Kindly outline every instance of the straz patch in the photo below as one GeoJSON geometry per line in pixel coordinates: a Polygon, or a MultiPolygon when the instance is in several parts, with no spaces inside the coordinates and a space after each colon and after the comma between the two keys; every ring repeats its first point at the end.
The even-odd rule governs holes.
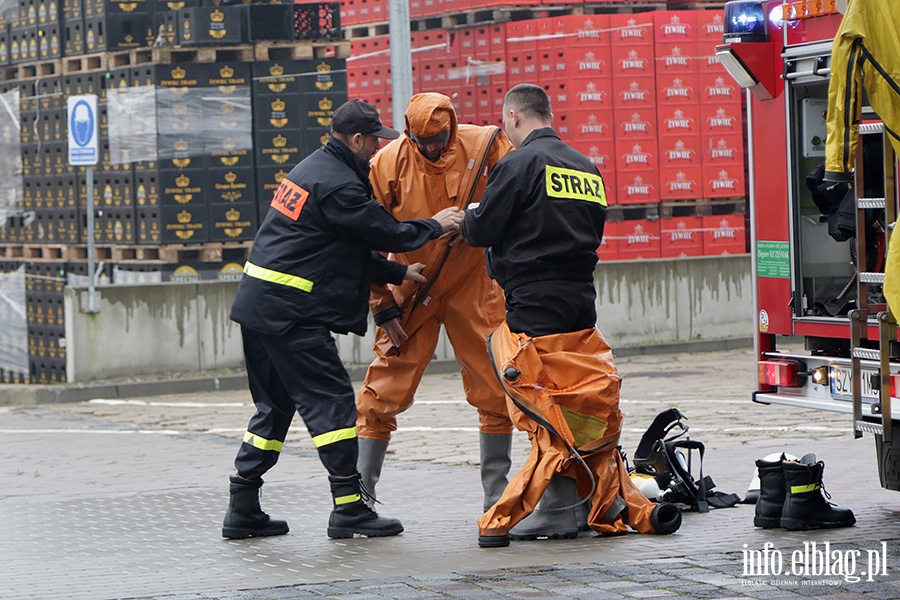
{"type": "Polygon", "coordinates": [[[277,210],[289,218],[296,222],[309,195],[309,192],[293,182],[287,179],[283,179],[272,200],[271,207],[277,210]]]}
{"type": "Polygon", "coordinates": [[[607,207],[606,193],[602,178],[597,174],[547,165],[545,171],[546,193],[549,197],[594,202],[607,207]]]}

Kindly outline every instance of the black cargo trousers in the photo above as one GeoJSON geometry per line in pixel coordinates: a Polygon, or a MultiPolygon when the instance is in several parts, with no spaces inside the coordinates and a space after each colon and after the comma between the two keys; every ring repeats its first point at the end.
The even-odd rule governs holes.
{"type": "Polygon", "coordinates": [[[312,437],[320,459],[330,475],[349,476],[357,472],[358,443],[357,439],[355,394],[348,374],[338,354],[336,343],[330,332],[322,327],[295,326],[283,334],[275,335],[266,334],[241,327],[249,387],[257,411],[250,421],[235,461],[237,472],[241,477],[258,481],[278,460],[295,412],[299,413],[312,437]]]}

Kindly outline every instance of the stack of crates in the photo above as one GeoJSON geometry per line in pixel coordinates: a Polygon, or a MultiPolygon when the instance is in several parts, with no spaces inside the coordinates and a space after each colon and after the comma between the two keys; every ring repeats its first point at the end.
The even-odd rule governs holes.
{"type": "MultiPolygon", "coordinates": [[[[745,148],[741,90],[715,57],[715,46],[721,42],[724,28],[722,9],[662,10],[635,3],[557,3],[552,11],[567,13],[545,17],[528,2],[501,3],[512,12],[493,13],[490,4],[420,0],[416,5],[411,42],[413,58],[413,92],[436,91],[451,97],[461,122],[500,125],[503,97],[509,88],[520,83],[534,83],[546,88],[554,110],[554,127],[563,139],[591,159],[603,174],[611,207],[600,257],[607,261],[745,253],[745,148]],[[498,14],[512,19],[502,23],[489,20],[498,14]]],[[[390,36],[365,34],[364,24],[387,20],[387,3],[355,0],[343,3],[345,22],[356,35],[348,62],[349,94],[377,105],[385,122],[403,124],[391,109],[390,36]]],[[[377,25],[367,31],[380,34],[377,25]]]]}

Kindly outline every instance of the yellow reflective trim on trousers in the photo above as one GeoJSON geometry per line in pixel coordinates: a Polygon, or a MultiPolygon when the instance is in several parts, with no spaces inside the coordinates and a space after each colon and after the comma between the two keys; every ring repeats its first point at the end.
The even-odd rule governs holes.
{"type": "Polygon", "coordinates": [[[247,261],[245,264],[243,272],[252,277],[277,284],[295,288],[308,293],[312,291],[314,283],[304,278],[260,267],[247,261]]]}
{"type": "Polygon", "coordinates": [[[282,451],[284,443],[283,441],[265,439],[247,430],[243,438],[243,442],[248,443],[258,449],[278,452],[282,451]]]}
{"type": "Polygon", "coordinates": [[[337,442],[357,437],[357,431],[355,426],[353,427],[337,430],[321,434],[312,438],[314,443],[317,448],[337,442]]]}
{"type": "Polygon", "coordinates": [[[791,486],[790,490],[792,494],[806,493],[815,491],[821,488],[820,487],[819,484],[809,484],[807,485],[791,486]]]}
{"type": "Polygon", "coordinates": [[[346,495],[348,496],[335,497],[334,500],[335,505],[342,505],[351,503],[356,502],[361,500],[361,496],[358,494],[346,495]]]}
{"type": "Polygon", "coordinates": [[[545,169],[545,186],[547,196],[554,198],[570,199],[597,203],[603,206],[607,206],[606,190],[601,176],[595,173],[591,173],[549,165],[545,169]]]}

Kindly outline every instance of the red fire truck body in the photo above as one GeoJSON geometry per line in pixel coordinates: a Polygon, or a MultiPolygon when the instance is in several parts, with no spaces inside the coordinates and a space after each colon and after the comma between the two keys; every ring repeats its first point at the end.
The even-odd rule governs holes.
{"type": "Polygon", "coordinates": [[[831,71],[832,42],[843,18],[826,0],[796,2],[761,2],[766,37],[729,35],[716,54],[747,92],[748,152],[752,254],[759,384],[753,401],[848,414],[848,428],[859,438],[865,432],[874,434],[882,488],[900,490],[900,421],[891,417],[891,398],[900,396],[900,362],[896,324],[881,293],[884,259],[892,222],[896,219],[896,158],[883,134],[880,119],[865,102],[861,109],[860,140],[849,220],[852,230],[843,241],[834,234],[834,222],[814,200],[810,178],[825,159],[825,115],[831,71]]]}

